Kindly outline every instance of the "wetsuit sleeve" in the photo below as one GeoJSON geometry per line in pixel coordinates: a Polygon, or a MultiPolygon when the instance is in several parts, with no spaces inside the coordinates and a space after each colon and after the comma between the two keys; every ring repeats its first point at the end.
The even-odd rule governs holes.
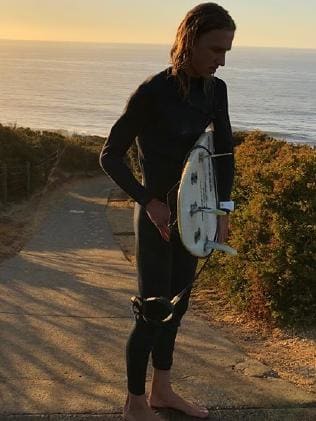
{"type": "Polygon", "coordinates": [[[232,189],[234,176],[234,155],[232,131],[229,116],[228,109],[227,88],[225,82],[219,79],[217,79],[215,94],[215,102],[216,106],[215,109],[214,132],[214,143],[215,153],[233,153],[231,155],[215,158],[215,165],[218,189],[218,197],[219,201],[229,201],[232,189]]]}
{"type": "Polygon", "coordinates": [[[141,205],[145,206],[152,198],[148,191],[140,184],[124,161],[124,157],[129,148],[132,144],[136,136],[140,133],[145,122],[148,116],[150,102],[149,99],[149,91],[146,84],[142,84],[130,98],[122,115],[113,126],[100,154],[100,164],[103,170],[130,196],[141,205]]]}

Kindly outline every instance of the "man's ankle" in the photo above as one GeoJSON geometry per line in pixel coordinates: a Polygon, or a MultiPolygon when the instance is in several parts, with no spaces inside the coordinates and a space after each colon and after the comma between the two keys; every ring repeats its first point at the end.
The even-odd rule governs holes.
{"type": "Polygon", "coordinates": [[[146,396],[145,394],[140,395],[136,395],[129,392],[126,404],[127,409],[140,409],[145,407],[148,406],[146,396]]]}
{"type": "Polygon", "coordinates": [[[152,385],[151,390],[149,394],[149,399],[153,398],[162,399],[163,399],[173,393],[173,390],[171,384],[170,384],[166,387],[156,386],[152,385]]]}

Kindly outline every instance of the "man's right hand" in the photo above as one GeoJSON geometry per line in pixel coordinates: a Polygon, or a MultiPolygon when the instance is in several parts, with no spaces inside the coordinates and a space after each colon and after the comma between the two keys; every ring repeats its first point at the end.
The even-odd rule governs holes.
{"type": "Polygon", "coordinates": [[[170,217],[170,210],[168,206],[164,203],[159,200],[154,198],[146,206],[146,211],[149,217],[154,224],[158,229],[161,235],[165,241],[170,241],[170,230],[168,226],[170,217]]]}

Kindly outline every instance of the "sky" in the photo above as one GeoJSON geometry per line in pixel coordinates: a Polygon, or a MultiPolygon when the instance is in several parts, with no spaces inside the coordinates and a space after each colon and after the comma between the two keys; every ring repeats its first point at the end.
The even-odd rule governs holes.
{"type": "MultiPolygon", "coordinates": [[[[0,39],[67,41],[162,44],[172,44],[179,24],[189,9],[204,1],[184,0],[0,0],[0,39]]],[[[316,31],[315,26],[316,0],[218,0],[217,3],[227,9],[237,24],[237,29],[234,45],[241,46],[281,47],[296,48],[316,48],[316,31]]]]}

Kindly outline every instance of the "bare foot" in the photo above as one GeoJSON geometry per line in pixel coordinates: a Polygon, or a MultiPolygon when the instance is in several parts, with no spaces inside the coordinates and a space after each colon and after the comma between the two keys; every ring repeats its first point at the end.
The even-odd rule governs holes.
{"type": "Polygon", "coordinates": [[[127,397],[126,403],[124,407],[123,414],[123,419],[126,421],[162,421],[162,418],[155,414],[153,410],[149,407],[147,403],[143,405],[130,405],[129,399],[127,397]]]}
{"type": "Polygon", "coordinates": [[[169,390],[167,394],[159,394],[152,393],[149,398],[149,403],[152,408],[168,408],[175,409],[181,411],[187,415],[194,417],[203,418],[208,418],[209,413],[207,408],[197,406],[185,400],[178,395],[173,391],[169,390]]]}

